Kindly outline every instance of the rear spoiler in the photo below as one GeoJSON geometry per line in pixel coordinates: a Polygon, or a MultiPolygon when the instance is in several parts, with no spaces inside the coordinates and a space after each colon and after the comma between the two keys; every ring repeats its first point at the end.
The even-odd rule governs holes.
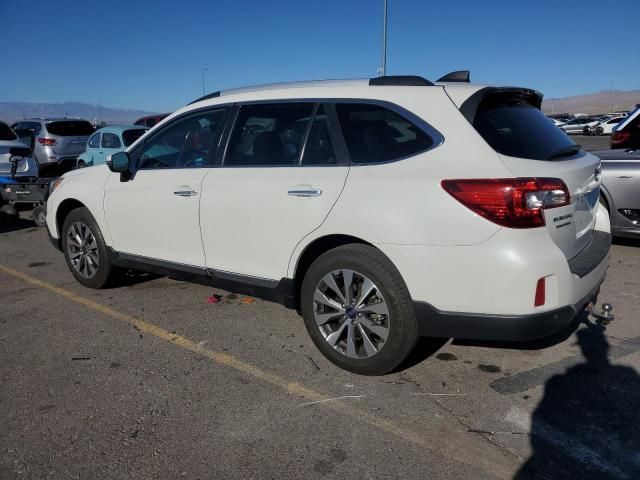
{"type": "Polygon", "coordinates": [[[536,108],[541,109],[543,94],[536,90],[518,87],[485,87],[472,94],[460,107],[460,111],[469,122],[473,124],[478,109],[481,103],[491,97],[513,97],[515,96],[526,97],[536,108]]]}

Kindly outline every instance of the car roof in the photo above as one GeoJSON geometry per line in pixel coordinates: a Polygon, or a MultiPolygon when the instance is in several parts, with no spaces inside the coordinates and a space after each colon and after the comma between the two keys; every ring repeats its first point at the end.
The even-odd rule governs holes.
{"type": "Polygon", "coordinates": [[[150,128],[145,126],[140,125],[136,125],[130,124],[132,125],[110,125],[102,127],[97,129],[95,133],[100,132],[121,133],[126,130],[147,130],[150,128]]]}

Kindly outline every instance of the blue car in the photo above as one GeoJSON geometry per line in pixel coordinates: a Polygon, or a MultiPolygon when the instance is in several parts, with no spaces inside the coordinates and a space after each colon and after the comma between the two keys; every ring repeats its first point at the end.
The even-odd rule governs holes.
{"type": "Polygon", "coordinates": [[[146,132],[150,129],[146,126],[132,125],[111,125],[98,130],[89,138],[85,152],[78,157],[78,167],[86,167],[96,165],[104,164],[108,156],[126,149],[146,132]]]}

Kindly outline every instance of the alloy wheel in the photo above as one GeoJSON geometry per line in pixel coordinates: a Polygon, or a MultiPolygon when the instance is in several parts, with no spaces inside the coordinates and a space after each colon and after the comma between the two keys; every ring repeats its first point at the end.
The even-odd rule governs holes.
{"type": "Polygon", "coordinates": [[[99,257],[98,246],[94,234],[86,224],[78,221],[71,224],[68,231],[66,240],[68,257],[75,271],[84,278],[89,279],[95,276],[99,266],[99,257]]]}
{"type": "Polygon", "coordinates": [[[374,282],[364,275],[353,270],[342,269],[332,271],[321,279],[314,292],[314,316],[320,332],[329,345],[337,351],[350,358],[370,358],[380,351],[388,338],[390,321],[389,308],[380,290],[374,282]]]}

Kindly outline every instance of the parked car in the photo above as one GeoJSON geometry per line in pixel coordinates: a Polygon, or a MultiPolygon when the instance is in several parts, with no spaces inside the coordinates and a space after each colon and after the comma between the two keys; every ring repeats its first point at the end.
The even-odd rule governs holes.
{"type": "Polygon", "coordinates": [[[559,126],[563,131],[569,134],[585,134],[587,135],[591,134],[591,129],[596,127],[599,123],[599,120],[586,116],[579,116],[559,126]]]}
{"type": "Polygon", "coordinates": [[[63,252],[70,271],[82,286],[104,288],[117,268],[134,268],[207,283],[224,289],[275,301],[301,312],[311,338],[322,353],[340,367],[362,374],[382,374],[396,368],[412,350],[419,335],[482,339],[523,340],[541,337],[565,327],[594,298],[606,274],[611,235],[607,210],[599,204],[599,158],[584,151],[540,112],[542,94],[529,88],[489,87],[458,82],[432,83],[422,77],[402,76],[275,85],[218,92],[201,98],[179,110],[124,151],[112,155],[105,166],[77,170],[64,175],[49,197],[47,219],[52,244],[63,252]]]}
{"type": "Polygon", "coordinates": [[[611,135],[614,127],[625,117],[613,117],[605,120],[601,122],[593,129],[593,133],[598,136],[603,135],[611,135]]]}
{"type": "Polygon", "coordinates": [[[64,118],[30,118],[14,123],[11,128],[15,131],[20,133],[22,138],[31,143],[30,145],[38,162],[42,166],[49,164],[75,164],[78,156],[85,150],[87,140],[94,131],[93,126],[87,120],[64,118]]]}
{"type": "Polygon", "coordinates": [[[566,122],[560,119],[551,117],[548,117],[551,122],[556,126],[559,126],[565,123],[567,123],[566,122]]]}
{"type": "Polygon", "coordinates": [[[137,125],[111,125],[98,130],[88,139],[86,151],[78,157],[78,167],[84,167],[103,164],[108,156],[119,151],[123,151],[143,135],[150,128],[137,125]]]}
{"type": "Polygon", "coordinates": [[[612,234],[615,236],[640,238],[640,149],[634,150],[622,150],[618,149],[592,152],[602,159],[602,176],[601,201],[608,211],[610,216],[612,234]]]}
{"type": "MultiPolygon", "coordinates": [[[[0,121],[0,176],[9,178],[12,174],[12,165],[10,161],[12,153],[16,149],[23,149],[27,146],[21,141],[13,130],[4,122],[0,121]]],[[[15,175],[22,177],[38,177],[38,165],[32,155],[26,156],[20,155],[20,160],[15,167],[15,175]]]]}
{"type": "Polygon", "coordinates": [[[614,127],[611,140],[611,149],[640,149],[640,104],[636,109],[627,116],[624,120],[614,127]]]}
{"type": "Polygon", "coordinates": [[[154,126],[169,115],[169,113],[160,114],[142,117],[134,122],[135,125],[139,125],[146,126],[150,128],[154,126]]]}

